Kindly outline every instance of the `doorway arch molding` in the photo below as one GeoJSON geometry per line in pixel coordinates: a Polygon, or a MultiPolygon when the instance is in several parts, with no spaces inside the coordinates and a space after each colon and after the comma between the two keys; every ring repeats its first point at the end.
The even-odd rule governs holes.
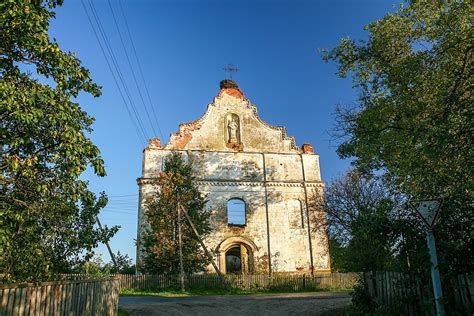
{"type": "Polygon", "coordinates": [[[257,251],[257,247],[254,242],[247,238],[240,236],[233,236],[228,238],[227,238],[217,245],[215,252],[217,256],[219,267],[222,272],[227,272],[226,265],[226,252],[238,245],[241,249],[242,273],[248,273],[253,272],[254,268],[254,255],[257,251]]]}
{"type": "Polygon", "coordinates": [[[220,243],[217,246],[215,250],[216,253],[220,253],[225,252],[234,246],[241,244],[243,244],[250,248],[251,252],[256,252],[257,251],[257,247],[254,242],[247,238],[240,236],[233,236],[224,240],[220,243]]]}

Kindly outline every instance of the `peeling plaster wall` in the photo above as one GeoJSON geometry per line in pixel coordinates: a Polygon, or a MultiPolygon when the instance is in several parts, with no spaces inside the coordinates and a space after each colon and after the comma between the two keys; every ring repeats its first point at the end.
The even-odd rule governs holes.
{"type": "MultiPolygon", "coordinates": [[[[295,146],[294,139],[287,136],[284,128],[271,126],[260,120],[253,105],[237,89],[227,89],[222,91],[208,107],[206,114],[195,122],[180,125],[180,131],[172,135],[168,144],[162,147],[158,140],[144,150],[143,174],[139,180],[140,190],[139,226],[138,231],[139,236],[148,228],[144,214],[144,200],[158,189],[151,186],[149,180],[158,176],[165,158],[173,151],[179,151],[192,163],[200,190],[208,199],[207,207],[211,210],[211,224],[214,232],[206,238],[205,243],[208,248],[216,257],[216,263],[220,261],[215,251],[221,243],[229,238],[239,236],[251,241],[256,245],[253,265],[256,272],[267,271],[268,264],[266,200],[268,204],[268,219],[272,268],[273,272],[310,272],[310,257],[305,198],[305,192],[316,190],[322,194],[322,186],[319,167],[319,156],[309,152],[304,153],[295,146]],[[227,225],[227,201],[232,198],[240,198],[246,202],[246,225],[242,227],[227,225]],[[227,143],[226,118],[230,113],[238,115],[240,122],[240,144],[231,144],[227,143]]],[[[326,233],[311,233],[314,271],[326,271],[330,269],[326,233]]],[[[138,251],[137,256],[139,266],[142,254],[138,251]]]]}
{"type": "Polygon", "coordinates": [[[235,114],[239,116],[241,129],[241,141],[244,148],[239,151],[258,152],[283,152],[287,153],[300,151],[295,147],[294,138],[286,136],[286,131],[284,127],[280,127],[272,126],[263,122],[259,117],[255,106],[250,103],[246,98],[238,98],[226,93],[221,92],[208,107],[206,112],[201,118],[194,122],[181,124],[178,133],[172,134],[170,141],[164,149],[216,150],[221,151],[229,151],[229,147],[226,143],[226,124],[225,119],[227,114],[235,114]]]}

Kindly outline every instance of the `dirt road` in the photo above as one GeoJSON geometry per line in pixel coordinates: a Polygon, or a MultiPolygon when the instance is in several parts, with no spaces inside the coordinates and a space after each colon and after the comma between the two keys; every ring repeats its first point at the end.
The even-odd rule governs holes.
{"type": "Polygon", "coordinates": [[[319,292],[313,292],[311,293],[275,294],[255,295],[210,296],[177,297],[173,298],[167,297],[152,296],[144,297],[120,297],[119,306],[130,313],[130,315],[203,315],[207,316],[218,315],[258,315],[258,316],[269,315],[342,315],[342,310],[349,305],[351,299],[349,293],[319,292]]]}

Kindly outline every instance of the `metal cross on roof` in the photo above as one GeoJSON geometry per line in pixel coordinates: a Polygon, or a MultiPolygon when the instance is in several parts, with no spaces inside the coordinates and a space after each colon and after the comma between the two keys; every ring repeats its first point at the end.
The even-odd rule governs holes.
{"type": "Polygon", "coordinates": [[[238,68],[232,64],[229,63],[229,64],[224,67],[223,68],[224,71],[229,73],[230,78],[232,79],[232,73],[235,72],[239,71],[239,68],[238,68]]]}

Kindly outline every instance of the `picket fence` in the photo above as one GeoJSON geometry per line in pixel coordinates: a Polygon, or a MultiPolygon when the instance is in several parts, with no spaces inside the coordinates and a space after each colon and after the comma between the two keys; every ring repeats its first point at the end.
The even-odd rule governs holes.
{"type": "Polygon", "coordinates": [[[16,316],[31,315],[40,315],[44,316],[55,315],[116,315],[118,307],[119,287],[120,283],[118,278],[102,279],[67,280],[52,282],[47,282],[38,284],[0,285],[0,315],[16,316]]]}
{"type": "MultiPolygon", "coordinates": [[[[392,314],[403,315],[420,315],[427,316],[436,315],[435,305],[431,280],[428,276],[423,277],[394,272],[386,272],[365,273],[363,276],[368,293],[378,306],[382,306],[392,314]]],[[[443,290],[447,305],[447,309],[452,313],[462,315],[472,315],[474,311],[474,280],[473,275],[467,275],[463,274],[453,278],[443,284],[443,290]]]]}
{"type": "MultiPolygon", "coordinates": [[[[327,273],[329,274],[315,276],[305,275],[283,275],[275,274],[271,276],[267,275],[261,275],[244,274],[238,275],[228,274],[224,275],[224,282],[217,274],[196,274],[186,275],[185,280],[186,288],[191,289],[207,289],[220,288],[243,289],[276,290],[283,290],[298,291],[324,289],[350,289],[359,281],[359,275],[355,273],[327,273]]],[[[179,277],[175,275],[119,275],[113,275],[119,279],[121,289],[148,290],[154,290],[177,289],[180,287],[179,277]]]]}

